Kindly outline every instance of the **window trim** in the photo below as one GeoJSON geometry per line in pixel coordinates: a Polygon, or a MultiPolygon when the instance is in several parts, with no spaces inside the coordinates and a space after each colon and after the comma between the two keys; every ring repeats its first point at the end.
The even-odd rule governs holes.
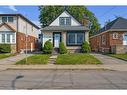
{"type": "Polygon", "coordinates": [[[12,23],[14,22],[14,17],[13,16],[2,16],[2,23],[5,23],[3,21],[3,17],[6,17],[7,18],[7,22],[6,20],[7,23],[12,23]],[[13,19],[13,21],[11,22],[9,20],[8,21],[9,17],[12,17],[13,19]]]}
{"type": "Polygon", "coordinates": [[[71,26],[71,18],[72,17],[59,17],[59,25],[62,26],[71,26]],[[61,24],[61,19],[64,18],[64,24],[65,25],[61,24]],[[67,23],[67,19],[69,18],[70,22],[68,25],[67,23]]]}
{"type": "Polygon", "coordinates": [[[5,31],[2,33],[0,33],[1,39],[0,40],[0,44],[16,44],[16,33],[4,33],[5,32],[8,32],[6,31],[5,31]],[[2,42],[2,34],[6,35],[5,36],[5,42],[2,42]],[[10,36],[10,42],[7,42],[7,35],[9,34],[10,36]],[[13,38],[14,36],[14,40],[13,42],[13,38]]]}
{"type": "Polygon", "coordinates": [[[106,45],[106,35],[102,35],[101,39],[102,45],[106,45]],[[104,40],[104,38],[105,38],[105,39],[104,40]]]}
{"type": "Polygon", "coordinates": [[[112,38],[115,39],[119,39],[119,33],[115,32],[112,34],[112,38]],[[117,34],[117,37],[114,36],[117,34]]]}
{"type": "MultiPolygon", "coordinates": [[[[70,31],[68,32],[66,32],[66,46],[81,46],[83,44],[70,44],[72,45],[68,44],[68,33],[77,33],[75,35],[79,33],[83,33],[83,38],[85,42],[85,32],[81,31],[71,31],[73,32],[70,31]]],[[[77,37],[76,38],[77,40],[77,37]]]]}

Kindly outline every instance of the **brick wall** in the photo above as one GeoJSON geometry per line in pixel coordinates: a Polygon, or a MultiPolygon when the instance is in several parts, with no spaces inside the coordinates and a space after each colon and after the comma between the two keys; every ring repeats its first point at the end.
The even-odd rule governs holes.
{"type": "Polygon", "coordinates": [[[118,34],[118,39],[113,39],[113,33],[116,31],[108,31],[110,32],[106,32],[104,33],[90,38],[90,42],[92,51],[94,51],[99,52],[97,51],[104,52],[111,52],[112,51],[111,48],[112,46],[117,45],[123,45],[123,33],[126,33],[124,32],[117,32],[118,34]],[[105,44],[102,43],[102,36],[105,36],[106,37],[105,41],[106,40],[105,44]]]}
{"type": "MultiPolygon", "coordinates": [[[[16,37],[17,51],[17,52],[21,52],[21,50],[26,50],[26,38],[25,34],[18,32],[17,31],[16,37]]],[[[38,47],[36,40],[38,39],[32,36],[28,36],[27,39],[27,49],[29,50],[33,49],[34,50],[36,50],[38,47]]]]}

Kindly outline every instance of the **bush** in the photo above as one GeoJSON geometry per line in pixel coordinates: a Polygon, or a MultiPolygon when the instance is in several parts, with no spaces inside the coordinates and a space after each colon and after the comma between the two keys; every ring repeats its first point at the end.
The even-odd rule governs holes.
{"type": "Polygon", "coordinates": [[[10,53],[11,51],[11,45],[9,44],[0,44],[0,53],[10,53]]]}
{"type": "Polygon", "coordinates": [[[81,49],[83,53],[87,53],[91,52],[91,50],[90,46],[86,40],[85,42],[83,42],[81,49]]]}
{"type": "Polygon", "coordinates": [[[67,50],[63,42],[60,42],[59,46],[59,50],[60,54],[64,54],[67,53],[67,50]]]}
{"type": "Polygon", "coordinates": [[[51,54],[53,49],[53,44],[52,46],[51,40],[49,40],[45,42],[44,47],[43,49],[44,53],[49,54],[51,54]]]}

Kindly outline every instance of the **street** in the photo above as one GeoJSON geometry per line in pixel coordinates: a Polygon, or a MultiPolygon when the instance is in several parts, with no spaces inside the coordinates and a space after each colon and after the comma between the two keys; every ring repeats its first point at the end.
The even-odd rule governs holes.
{"type": "Polygon", "coordinates": [[[6,70],[0,72],[0,89],[37,89],[127,89],[127,72],[116,71],[102,70],[6,70]]]}

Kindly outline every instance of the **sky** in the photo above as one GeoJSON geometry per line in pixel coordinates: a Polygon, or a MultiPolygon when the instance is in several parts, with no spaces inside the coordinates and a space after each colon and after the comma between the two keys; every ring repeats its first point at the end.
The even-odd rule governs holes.
{"type": "MultiPolygon", "coordinates": [[[[110,20],[110,21],[114,20],[117,16],[121,16],[122,17],[127,18],[127,6],[86,6],[90,11],[94,13],[94,14],[97,18],[102,28],[104,26],[106,21],[110,20]]],[[[39,15],[39,10],[38,6],[0,6],[0,14],[7,13],[20,13],[22,14],[34,23],[38,25],[39,25],[39,17],[38,19],[39,15]]]]}

